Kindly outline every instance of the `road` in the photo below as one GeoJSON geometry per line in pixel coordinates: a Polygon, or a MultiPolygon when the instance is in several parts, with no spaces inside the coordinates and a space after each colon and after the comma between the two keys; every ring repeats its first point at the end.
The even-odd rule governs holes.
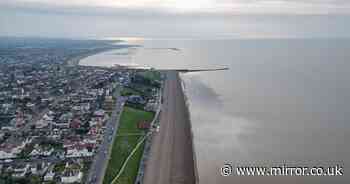
{"type": "Polygon", "coordinates": [[[193,184],[196,182],[195,171],[195,163],[193,153],[191,130],[191,127],[185,103],[180,81],[177,72],[167,72],[167,79],[165,83],[162,110],[160,117],[160,132],[154,135],[151,148],[150,157],[146,164],[146,167],[144,179],[144,184],[193,184]]]}
{"type": "Polygon", "coordinates": [[[112,114],[107,123],[102,143],[100,144],[97,152],[95,156],[94,155],[94,160],[90,168],[88,176],[87,181],[86,183],[97,184],[99,184],[103,182],[103,178],[107,167],[110,155],[111,149],[113,145],[114,138],[116,137],[117,130],[119,125],[119,121],[122,110],[124,103],[123,98],[119,98],[119,93],[118,91],[116,106],[112,113],[112,114]]]}

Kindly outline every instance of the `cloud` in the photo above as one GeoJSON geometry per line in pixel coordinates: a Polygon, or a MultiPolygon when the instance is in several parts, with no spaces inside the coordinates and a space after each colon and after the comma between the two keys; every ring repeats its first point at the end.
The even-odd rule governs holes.
{"type": "Polygon", "coordinates": [[[342,0],[249,0],[141,0],[124,2],[126,0],[62,0],[58,1],[50,0],[0,0],[0,35],[13,36],[35,36],[81,38],[123,37],[180,38],[263,38],[320,37],[350,37],[347,23],[350,17],[349,9],[350,3],[342,0]],[[117,1],[122,2],[118,5],[117,1]]]}
{"type": "Polygon", "coordinates": [[[155,14],[159,13],[166,14],[208,14],[212,15],[219,14],[225,15],[230,14],[350,14],[350,2],[346,0],[130,0],[126,1],[108,0],[62,0],[58,1],[54,0],[1,0],[0,5],[1,7],[28,9],[33,10],[66,13],[91,14],[118,14],[118,12],[136,14],[155,14]]]}

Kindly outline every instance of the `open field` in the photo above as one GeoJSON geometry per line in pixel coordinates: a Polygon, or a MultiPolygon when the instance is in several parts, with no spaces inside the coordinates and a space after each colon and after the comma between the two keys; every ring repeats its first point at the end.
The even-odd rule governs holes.
{"type": "MultiPolygon", "coordinates": [[[[117,136],[113,144],[112,152],[103,182],[106,184],[110,184],[114,177],[118,174],[119,170],[128,156],[141,138],[145,132],[137,128],[137,123],[144,120],[151,121],[153,117],[153,113],[147,112],[140,110],[134,109],[129,107],[125,107],[120,120],[120,124],[118,129],[117,136]]],[[[140,159],[142,155],[143,151],[143,144],[141,147],[135,154],[128,163],[128,164],[120,178],[116,183],[131,184],[133,183],[136,177],[138,169],[140,159]]]]}

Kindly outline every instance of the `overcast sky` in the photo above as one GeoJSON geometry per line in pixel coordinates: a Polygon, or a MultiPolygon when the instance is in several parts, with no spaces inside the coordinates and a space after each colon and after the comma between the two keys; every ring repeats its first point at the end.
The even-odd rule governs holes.
{"type": "Polygon", "coordinates": [[[0,36],[26,36],[90,38],[119,37],[146,37],[201,38],[224,38],[231,37],[235,38],[306,37],[350,37],[349,31],[350,5],[350,1],[346,0],[58,0],[0,0],[0,36]]]}

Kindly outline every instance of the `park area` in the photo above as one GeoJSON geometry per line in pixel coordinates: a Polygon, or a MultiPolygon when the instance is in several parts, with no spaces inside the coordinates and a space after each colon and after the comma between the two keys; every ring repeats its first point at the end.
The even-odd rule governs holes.
{"type": "MultiPolygon", "coordinates": [[[[103,182],[105,184],[111,184],[114,178],[116,177],[125,161],[138,143],[146,134],[147,129],[139,129],[138,125],[141,122],[151,122],[153,118],[154,113],[136,109],[126,106],[122,113],[118,130],[116,137],[114,140],[112,150],[111,156],[108,162],[107,170],[106,171],[103,182]]],[[[112,184],[133,184],[136,178],[141,157],[142,157],[144,144],[142,144],[133,155],[127,163],[125,168],[119,178],[112,184]]]]}

